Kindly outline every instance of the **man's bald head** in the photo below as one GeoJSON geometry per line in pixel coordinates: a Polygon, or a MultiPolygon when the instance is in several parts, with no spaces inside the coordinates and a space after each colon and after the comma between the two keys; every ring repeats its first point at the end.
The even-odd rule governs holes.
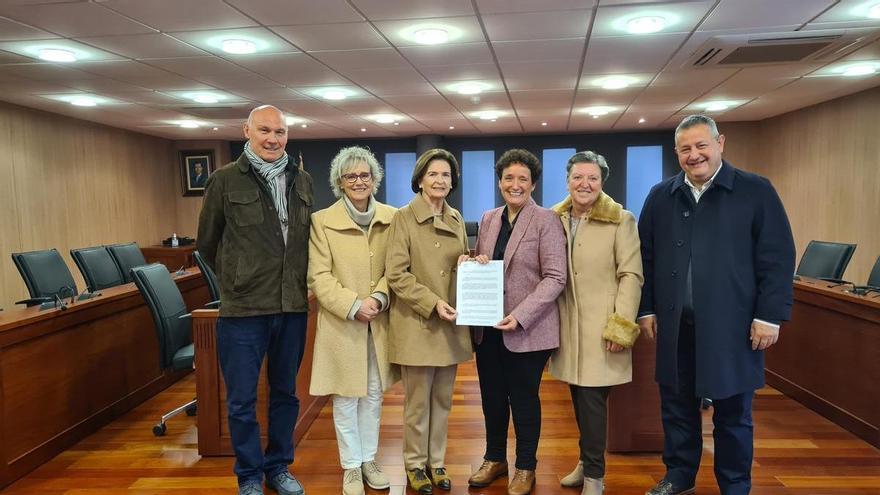
{"type": "Polygon", "coordinates": [[[250,113],[248,119],[243,128],[245,137],[249,140],[251,150],[264,160],[268,162],[273,162],[284,156],[287,139],[287,126],[283,112],[271,105],[263,105],[253,109],[250,113]]]}

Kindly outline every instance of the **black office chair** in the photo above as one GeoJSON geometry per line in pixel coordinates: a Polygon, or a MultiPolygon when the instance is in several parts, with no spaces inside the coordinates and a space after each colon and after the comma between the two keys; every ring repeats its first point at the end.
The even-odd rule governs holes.
{"type": "Polygon", "coordinates": [[[469,249],[475,249],[476,239],[478,234],[479,226],[478,222],[469,221],[465,223],[466,234],[468,238],[468,245],[469,249]]]}
{"type": "MultiPolygon", "coordinates": [[[[73,299],[77,293],[77,288],[69,269],[58,251],[54,249],[17,253],[12,253],[12,258],[25,283],[29,293],[29,299],[16,302],[16,304],[25,304],[29,307],[45,303],[49,307],[53,307],[48,303],[54,303],[58,299],[66,297],[73,299]]],[[[66,309],[63,303],[61,308],[66,309]]]]}
{"type": "Polygon", "coordinates": [[[135,267],[147,264],[142,252],[136,242],[120,244],[106,246],[113,259],[123,276],[124,283],[132,282],[131,269],[135,267]]]}
{"type": "Polygon", "coordinates": [[[856,244],[847,244],[812,240],[808,245],[801,259],[796,272],[796,275],[832,281],[843,282],[842,277],[856,248],[856,244]]]}
{"type": "Polygon", "coordinates": [[[879,255],[876,261],[868,278],[866,285],[880,290],[880,257],[879,255]]]}
{"type": "MultiPolygon", "coordinates": [[[[144,298],[154,321],[159,344],[160,367],[164,370],[169,368],[176,371],[192,369],[194,361],[194,348],[191,335],[191,320],[182,296],[166,267],[158,262],[132,268],[131,273],[134,282],[144,298]]],[[[191,416],[196,414],[197,400],[193,400],[162,415],[160,422],[153,427],[154,436],[163,436],[166,431],[166,421],[184,411],[191,416]]]]}
{"type": "Polygon", "coordinates": [[[82,274],[87,286],[88,291],[91,292],[120,285],[124,283],[124,277],[115,261],[108,250],[105,246],[90,247],[77,249],[71,249],[70,254],[78,268],[82,274]]]}
{"type": "Polygon", "coordinates": [[[220,294],[219,285],[214,272],[202,257],[198,251],[194,251],[193,256],[197,266],[198,266],[207,285],[211,299],[211,302],[207,303],[205,307],[219,307],[220,303],[220,294]]]}

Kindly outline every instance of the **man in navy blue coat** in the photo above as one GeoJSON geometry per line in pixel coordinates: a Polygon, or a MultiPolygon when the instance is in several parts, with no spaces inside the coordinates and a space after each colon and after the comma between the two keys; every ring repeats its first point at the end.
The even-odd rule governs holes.
{"type": "Polygon", "coordinates": [[[696,115],[685,118],[675,130],[675,149],[682,172],[654,186],[645,201],[639,223],[645,282],[642,295],[639,324],[645,336],[657,340],[656,377],[660,388],[666,476],[645,495],[693,494],[702,449],[700,397],[714,399],[715,475],[722,495],[750,493],[753,450],[752,402],[754,391],[764,385],[764,351],[778,340],[780,322],[789,319],[792,304],[795,251],[790,225],[780,198],[768,179],[735,168],[723,160],[724,136],[719,134],[715,122],[707,116],[696,115]]]}

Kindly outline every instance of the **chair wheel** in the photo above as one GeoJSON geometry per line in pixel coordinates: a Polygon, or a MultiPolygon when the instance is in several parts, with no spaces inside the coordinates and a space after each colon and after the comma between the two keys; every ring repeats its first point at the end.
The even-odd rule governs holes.
{"type": "Polygon", "coordinates": [[[152,430],[154,436],[159,437],[164,436],[166,432],[167,428],[165,424],[164,423],[160,423],[160,424],[155,425],[152,430]]]}
{"type": "Polygon", "coordinates": [[[185,411],[186,415],[191,417],[197,415],[197,407],[198,406],[194,405],[185,409],[185,411]]]}

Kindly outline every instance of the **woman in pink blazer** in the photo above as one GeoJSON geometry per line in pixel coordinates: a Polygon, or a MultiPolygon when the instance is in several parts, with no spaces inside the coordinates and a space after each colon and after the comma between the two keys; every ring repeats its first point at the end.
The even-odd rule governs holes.
{"type": "MultiPolygon", "coordinates": [[[[539,160],[527,150],[513,149],[503,153],[494,167],[505,206],[486,212],[481,219],[475,254],[475,261],[486,263],[491,259],[504,261],[504,305],[505,317],[492,328],[475,328],[476,358],[487,437],[484,463],[469,479],[470,486],[485,487],[508,472],[506,458],[509,417],[512,413],[516,434],[516,470],[508,485],[508,494],[523,495],[530,493],[535,480],[536,454],[540,433],[541,411],[538,392],[544,367],[554,349],[558,347],[560,323],[556,300],[565,287],[567,272],[565,235],[556,213],[536,205],[531,196],[542,170],[539,160]]],[[[460,261],[470,260],[464,255],[460,261]]]]}

